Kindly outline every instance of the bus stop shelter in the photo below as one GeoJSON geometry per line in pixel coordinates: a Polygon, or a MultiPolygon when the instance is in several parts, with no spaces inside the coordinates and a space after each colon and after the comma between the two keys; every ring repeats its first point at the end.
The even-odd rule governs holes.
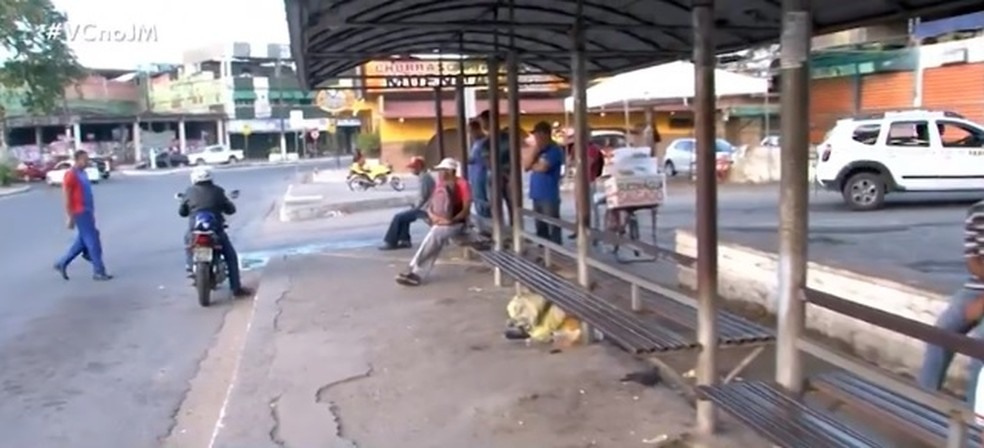
{"type": "MultiPolygon", "coordinates": [[[[697,147],[697,289],[696,293],[698,362],[696,372],[696,385],[711,390],[720,383],[716,358],[719,336],[717,281],[717,193],[715,177],[715,55],[777,41],[781,42],[782,179],[780,183],[780,206],[776,382],[791,395],[803,391],[802,352],[835,360],[846,369],[862,368],[804,341],[802,332],[806,303],[833,308],[844,304],[828,298],[813,299],[806,287],[808,212],[809,59],[811,36],[880,22],[918,17],[937,18],[981,10],[980,0],[893,0],[858,2],[807,0],[564,0],[285,0],[293,53],[303,85],[314,88],[351,69],[374,59],[413,58],[415,54],[441,54],[488,59],[491,129],[499,129],[499,93],[506,87],[512,159],[508,196],[512,199],[511,253],[522,254],[524,238],[545,245],[523,233],[523,216],[536,215],[522,209],[519,159],[517,74],[519,63],[568,79],[572,88],[576,164],[586,159],[588,135],[586,90],[590,79],[682,59],[694,62],[694,112],[697,147]],[[505,86],[500,86],[500,64],[505,64],[505,86]]],[[[576,263],[580,287],[589,287],[589,209],[587,170],[578,170],[576,188],[577,222],[561,224],[577,229],[576,263]]],[[[903,383],[886,380],[893,390],[929,406],[941,407],[951,418],[950,446],[961,446],[969,410],[903,383]]],[[[915,332],[933,342],[953,346],[957,351],[984,359],[984,345],[968,339],[946,339],[912,323],[893,323],[862,309],[851,309],[852,316],[911,335],[915,332]]],[[[715,402],[706,395],[697,399],[697,430],[703,434],[715,431],[715,402]]],[[[508,237],[500,207],[493,207],[493,253],[511,252],[503,244],[508,237]]],[[[458,129],[465,129],[461,73],[452,84],[457,93],[458,129]]],[[[492,204],[499,204],[503,193],[496,183],[505,176],[492,164],[492,204]]],[[[769,437],[782,446],[807,446],[769,437]]],[[[498,153],[498,139],[491,139],[493,155],[498,153]]],[[[496,268],[497,282],[501,280],[501,268],[496,268]]]]}

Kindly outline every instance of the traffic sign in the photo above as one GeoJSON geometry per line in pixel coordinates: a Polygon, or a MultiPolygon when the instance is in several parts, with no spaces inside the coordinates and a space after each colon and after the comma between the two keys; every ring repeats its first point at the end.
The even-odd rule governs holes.
{"type": "Polygon", "coordinates": [[[244,136],[248,136],[252,133],[252,129],[251,126],[247,125],[244,125],[242,128],[242,132],[244,136]]]}
{"type": "Polygon", "coordinates": [[[310,132],[311,138],[316,140],[317,139],[319,138],[320,134],[320,132],[316,129],[311,131],[310,132]]]}
{"type": "Polygon", "coordinates": [[[327,126],[327,129],[326,129],[328,133],[333,133],[336,131],[337,125],[334,119],[329,119],[327,126]]]}

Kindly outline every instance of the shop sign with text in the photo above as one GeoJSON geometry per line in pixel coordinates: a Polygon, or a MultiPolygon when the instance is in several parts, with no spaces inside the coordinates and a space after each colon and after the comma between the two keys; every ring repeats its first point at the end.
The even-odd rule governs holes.
{"type": "MultiPolygon", "coordinates": [[[[439,87],[452,87],[456,86],[460,63],[456,61],[373,61],[364,65],[365,86],[370,89],[427,90],[439,87]]],[[[555,91],[565,86],[558,83],[559,79],[550,75],[535,72],[525,67],[519,77],[520,91],[555,91]]],[[[485,63],[477,61],[465,61],[462,68],[464,85],[468,87],[481,87],[487,85],[488,75],[488,68],[485,63]]],[[[501,83],[505,85],[504,70],[501,83]]]]}

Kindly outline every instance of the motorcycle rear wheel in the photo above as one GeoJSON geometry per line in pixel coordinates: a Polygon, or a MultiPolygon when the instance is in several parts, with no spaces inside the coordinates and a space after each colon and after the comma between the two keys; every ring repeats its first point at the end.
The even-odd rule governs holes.
{"type": "Polygon", "coordinates": [[[211,264],[209,263],[201,262],[196,264],[195,269],[195,285],[199,304],[203,307],[208,307],[210,304],[210,297],[213,287],[212,281],[211,264]]]}

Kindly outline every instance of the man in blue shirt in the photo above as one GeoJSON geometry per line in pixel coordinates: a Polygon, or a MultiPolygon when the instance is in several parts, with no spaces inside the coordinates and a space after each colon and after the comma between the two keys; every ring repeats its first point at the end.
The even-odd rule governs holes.
{"type": "MultiPolygon", "coordinates": [[[[489,175],[488,180],[488,196],[490,200],[493,196],[491,188],[491,164],[496,163],[498,167],[500,187],[502,202],[504,203],[506,215],[511,223],[512,217],[511,206],[509,194],[510,158],[510,147],[509,134],[507,130],[497,129],[491,129],[491,113],[488,109],[479,114],[478,119],[486,135],[484,141],[482,150],[484,157],[488,162],[489,175]],[[498,135],[498,154],[494,155],[491,154],[491,144],[490,140],[498,135]]],[[[502,208],[501,204],[489,205],[489,207],[495,206],[502,208]]]]}
{"type": "Polygon", "coordinates": [[[488,161],[486,145],[487,137],[480,122],[476,120],[472,120],[469,124],[469,134],[472,142],[468,162],[468,181],[470,185],[477,214],[485,219],[491,217],[487,187],[488,181],[488,161]]]}
{"type": "MultiPolygon", "coordinates": [[[[541,121],[534,126],[532,133],[535,143],[535,147],[533,151],[524,155],[523,168],[530,173],[529,180],[529,195],[535,212],[559,219],[560,215],[560,193],[561,171],[565,157],[564,150],[552,140],[552,128],[549,123],[541,121]]],[[[537,236],[548,239],[558,244],[562,244],[561,228],[543,221],[536,220],[535,224],[537,236]]]]}

